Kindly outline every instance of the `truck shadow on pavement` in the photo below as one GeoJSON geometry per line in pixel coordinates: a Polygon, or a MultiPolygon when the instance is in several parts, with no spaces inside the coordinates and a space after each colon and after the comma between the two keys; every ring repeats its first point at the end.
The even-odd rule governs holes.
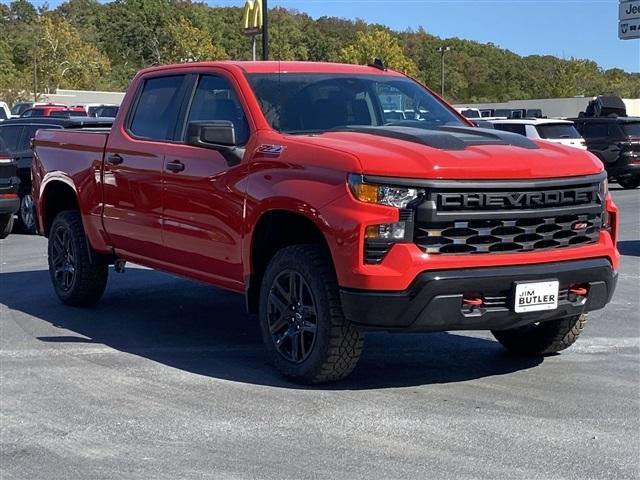
{"type": "Polygon", "coordinates": [[[640,240],[627,240],[625,241],[619,241],[617,246],[619,251],[621,255],[627,256],[631,256],[640,257],[640,240]]]}
{"type": "MultiPolygon", "coordinates": [[[[522,358],[510,355],[494,340],[458,334],[369,334],[365,342],[365,351],[356,370],[347,380],[331,385],[301,387],[282,378],[271,366],[261,341],[256,319],[245,313],[243,297],[149,270],[130,268],[123,277],[111,272],[109,285],[101,302],[94,308],[82,309],[63,306],[54,295],[47,270],[1,274],[0,302],[15,311],[4,317],[6,322],[13,318],[19,322],[20,311],[64,331],[52,336],[50,326],[35,325],[29,330],[45,332],[49,335],[34,335],[38,341],[49,343],[51,348],[73,349],[87,343],[85,354],[91,355],[91,348],[96,344],[141,357],[190,373],[233,381],[284,388],[306,388],[340,390],[354,390],[411,386],[457,382],[510,373],[534,367],[542,362],[543,358],[522,358]]],[[[109,350],[97,349],[95,355],[113,355],[109,350]]]]}

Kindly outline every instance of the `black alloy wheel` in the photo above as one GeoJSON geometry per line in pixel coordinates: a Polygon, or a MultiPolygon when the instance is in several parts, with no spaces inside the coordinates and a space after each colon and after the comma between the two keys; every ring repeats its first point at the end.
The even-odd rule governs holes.
{"type": "Polygon", "coordinates": [[[73,286],[76,275],[76,259],[77,255],[75,251],[69,230],[61,226],[52,233],[51,260],[51,264],[53,271],[53,277],[59,289],[64,292],[70,291],[73,286]]]}
{"type": "Polygon", "coordinates": [[[33,197],[29,192],[21,197],[20,202],[20,206],[18,214],[19,225],[21,230],[25,233],[32,234],[36,233],[36,212],[33,197]]]}
{"type": "Polygon", "coordinates": [[[295,364],[300,364],[309,358],[316,341],[318,316],[315,299],[309,286],[301,274],[292,270],[284,270],[275,278],[268,296],[268,323],[274,346],[279,354],[286,360],[295,364]]]}

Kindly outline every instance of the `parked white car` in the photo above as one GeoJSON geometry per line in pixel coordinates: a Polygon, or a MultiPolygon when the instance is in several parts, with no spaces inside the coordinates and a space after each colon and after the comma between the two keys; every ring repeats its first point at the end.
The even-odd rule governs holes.
{"type": "Polygon", "coordinates": [[[3,121],[8,119],[11,118],[11,112],[9,106],[4,102],[0,102],[0,121],[3,121]]]}
{"type": "Polygon", "coordinates": [[[532,139],[543,140],[585,150],[587,149],[586,143],[571,121],[555,119],[528,118],[524,119],[516,119],[490,120],[495,129],[517,133],[532,139]]]}

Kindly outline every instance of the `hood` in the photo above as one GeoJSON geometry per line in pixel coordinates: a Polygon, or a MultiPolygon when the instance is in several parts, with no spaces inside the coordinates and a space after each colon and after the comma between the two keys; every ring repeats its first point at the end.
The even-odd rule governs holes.
{"type": "Polygon", "coordinates": [[[520,135],[507,132],[471,127],[444,127],[432,130],[396,126],[392,127],[367,127],[330,131],[319,135],[297,136],[296,141],[337,150],[354,155],[360,162],[363,174],[409,178],[442,179],[518,179],[551,178],[590,175],[603,171],[602,163],[591,153],[574,148],[542,141],[534,142],[520,135]]]}

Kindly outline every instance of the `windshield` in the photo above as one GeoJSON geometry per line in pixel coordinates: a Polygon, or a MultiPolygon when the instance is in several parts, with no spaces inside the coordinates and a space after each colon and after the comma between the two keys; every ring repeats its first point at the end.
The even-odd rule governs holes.
{"type": "Polygon", "coordinates": [[[640,122],[634,122],[630,123],[624,123],[622,124],[622,128],[626,136],[633,137],[640,137],[640,122]]]}
{"type": "Polygon", "coordinates": [[[559,123],[557,124],[545,124],[537,125],[536,128],[541,138],[546,139],[577,139],[582,137],[573,124],[565,123],[559,123]]]}
{"type": "Polygon", "coordinates": [[[377,126],[388,125],[417,127],[427,129],[445,125],[467,126],[457,116],[419,84],[406,78],[380,75],[317,74],[251,74],[247,75],[267,120],[273,128],[283,133],[299,134],[324,132],[329,130],[357,126],[377,126]]]}

